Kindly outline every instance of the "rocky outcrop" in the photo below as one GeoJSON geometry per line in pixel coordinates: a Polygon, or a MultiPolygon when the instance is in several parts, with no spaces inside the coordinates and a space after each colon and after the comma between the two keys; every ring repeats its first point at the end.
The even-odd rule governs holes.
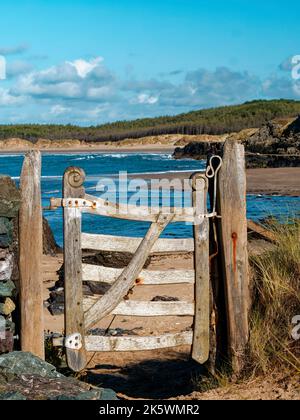
{"type": "Polygon", "coordinates": [[[109,389],[94,387],[70,377],[66,377],[57,371],[55,367],[48,363],[29,353],[23,352],[14,352],[0,356],[0,400],[117,400],[115,392],[109,389]]]}
{"type": "MultiPolygon", "coordinates": [[[[246,162],[248,168],[265,167],[296,167],[300,166],[300,116],[286,127],[279,122],[273,121],[266,124],[259,130],[250,130],[237,133],[228,136],[227,139],[238,139],[244,143],[246,152],[246,162]]],[[[207,155],[211,153],[221,154],[223,142],[219,143],[211,143],[193,142],[182,148],[176,148],[173,156],[178,159],[183,158],[206,159],[207,155]]]]}
{"type": "Polygon", "coordinates": [[[193,159],[200,160],[206,159],[209,154],[220,154],[222,149],[223,143],[219,142],[207,143],[209,142],[192,142],[182,148],[177,147],[174,152],[173,157],[176,159],[189,158],[193,159]]]}
{"type": "Polygon", "coordinates": [[[15,325],[13,321],[13,317],[16,306],[16,285],[14,281],[16,276],[17,268],[17,254],[15,245],[16,239],[15,237],[16,233],[17,217],[20,205],[20,194],[15,184],[10,177],[4,176],[0,176],[0,354],[6,352],[13,350],[15,330],[15,325]]]}

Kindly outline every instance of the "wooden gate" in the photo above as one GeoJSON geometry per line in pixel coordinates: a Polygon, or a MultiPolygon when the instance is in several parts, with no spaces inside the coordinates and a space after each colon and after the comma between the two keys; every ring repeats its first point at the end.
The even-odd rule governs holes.
{"type": "MultiPolygon", "coordinates": [[[[75,371],[81,371],[87,364],[86,351],[126,351],[149,350],[173,347],[186,344],[192,345],[192,358],[200,363],[205,363],[209,357],[211,300],[213,304],[217,353],[226,357],[234,372],[239,373],[243,367],[249,334],[248,313],[250,304],[247,242],[246,195],[246,180],[244,146],[238,142],[229,139],[225,143],[223,153],[223,164],[220,171],[218,182],[213,178],[215,166],[211,161],[206,173],[197,173],[192,177],[193,202],[191,208],[161,208],[135,207],[112,203],[86,194],[84,187],[85,174],[80,168],[72,167],[65,172],[63,183],[63,198],[51,200],[51,209],[63,207],[64,217],[65,316],[65,337],[54,339],[54,345],[65,346],[68,364],[75,371]],[[145,317],[160,316],[194,316],[193,330],[155,336],[125,336],[117,337],[88,335],[88,331],[108,314],[145,317]],[[89,234],[81,232],[82,213],[140,221],[149,221],[150,227],[144,239],[89,234]],[[178,283],[194,285],[194,302],[144,302],[125,299],[130,289],[143,285],[170,285],[178,283]],[[150,253],[166,253],[194,252],[194,270],[150,271],[143,268],[150,253]],[[131,262],[123,269],[94,266],[82,263],[82,249],[127,252],[133,254],[131,262]],[[159,239],[168,224],[175,222],[190,222],[194,224],[194,239],[159,239]],[[105,283],[110,286],[108,292],[98,299],[83,299],[83,282],[91,280],[105,283]],[[211,213],[208,214],[206,200],[208,190],[211,201],[211,213]]],[[[42,231],[41,216],[40,178],[37,168],[40,168],[40,153],[31,152],[25,157],[21,179],[22,204],[20,214],[20,276],[22,329],[21,336],[22,349],[43,357],[44,350],[43,301],[41,283],[42,231]],[[36,232],[34,247],[28,247],[29,232],[36,232]]]]}
{"type": "Polygon", "coordinates": [[[82,370],[87,364],[86,351],[131,351],[159,349],[184,345],[192,345],[192,357],[200,363],[205,363],[209,356],[209,226],[206,200],[208,189],[208,181],[205,173],[197,173],[192,177],[193,197],[193,208],[152,208],[111,203],[99,198],[85,194],[84,186],[85,174],[81,168],[71,167],[65,171],[63,185],[63,198],[59,203],[57,199],[52,200],[52,207],[62,205],[64,213],[64,263],[65,285],[65,327],[66,335],[64,342],[55,339],[55,345],[64,344],[69,367],[76,371],[82,370]],[[124,336],[118,337],[86,335],[87,331],[105,317],[110,314],[114,315],[150,317],[163,316],[194,316],[193,330],[156,336],[124,336]],[[151,222],[148,232],[143,239],[102,235],[88,234],[81,231],[82,213],[139,221],[151,222]],[[195,284],[194,302],[152,302],[123,300],[134,286],[147,285],[186,284],[195,284]],[[170,252],[195,252],[195,270],[149,271],[143,269],[149,255],[170,252]],[[129,252],[134,255],[125,269],[117,269],[86,264],[82,264],[82,249],[105,251],[129,252]],[[168,224],[175,222],[194,222],[194,239],[158,239],[168,224]],[[83,298],[82,281],[97,281],[112,286],[101,298],[83,298]]]}

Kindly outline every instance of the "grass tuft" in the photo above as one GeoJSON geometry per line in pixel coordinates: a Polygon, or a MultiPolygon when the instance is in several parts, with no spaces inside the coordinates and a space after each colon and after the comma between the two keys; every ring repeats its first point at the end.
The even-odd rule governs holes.
{"type": "Polygon", "coordinates": [[[266,373],[278,365],[283,368],[288,368],[300,374],[300,341],[293,340],[291,333],[293,327],[292,320],[296,315],[300,315],[300,219],[281,225],[273,220],[268,226],[273,232],[277,241],[272,249],[260,255],[250,258],[253,269],[253,304],[250,317],[250,334],[248,368],[255,374],[266,373]]]}

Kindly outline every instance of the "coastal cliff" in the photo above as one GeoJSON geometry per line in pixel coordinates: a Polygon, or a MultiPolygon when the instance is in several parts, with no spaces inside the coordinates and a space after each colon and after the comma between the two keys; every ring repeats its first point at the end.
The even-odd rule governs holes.
{"type": "MultiPolygon", "coordinates": [[[[246,160],[248,168],[270,167],[300,167],[300,116],[287,125],[282,121],[271,121],[264,125],[261,129],[245,130],[227,136],[228,139],[238,139],[244,143],[246,151],[246,160]]],[[[173,156],[175,159],[190,158],[200,160],[205,159],[208,153],[222,153],[223,141],[218,142],[191,142],[182,148],[179,147],[175,149],[173,156]]]]}

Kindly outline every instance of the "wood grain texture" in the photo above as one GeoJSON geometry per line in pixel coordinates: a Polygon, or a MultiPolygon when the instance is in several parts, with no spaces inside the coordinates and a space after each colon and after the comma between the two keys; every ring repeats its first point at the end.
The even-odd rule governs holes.
{"type": "Polygon", "coordinates": [[[249,336],[248,314],[250,301],[249,296],[249,284],[247,238],[246,199],[246,178],[245,165],[244,146],[238,142],[227,140],[224,147],[223,165],[220,172],[219,181],[219,205],[222,218],[221,221],[221,238],[220,251],[223,257],[223,274],[225,283],[226,305],[228,324],[229,353],[231,357],[233,370],[237,373],[243,368],[245,348],[248,342],[249,336]]]}
{"type": "Polygon", "coordinates": [[[143,268],[153,246],[165,228],[171,221],[173,217],[172,215],[164,215],[160,214],[155,222],[152,223],[145,237],[139,246],[130,263],[122,272],[120,276],[112,286],[109,291],[94,304],[85,315],[85,325],[86,329],[90,328],[107,315],[118,305],[134,284],[143,268]]]}
{"type": "MultiPolygon", "coordinates": [[[[136,280],[136,285],[154,285],[177,284],[187,283],[188,284],[194,284],[195,280],[195,270],[172,270],[161,271],[151,270],[142,270],[137,279],[136,280]]],[[[109,284],[113,284],[121,274],[123,270],[109,267],[91,265],[87,264],[83,264],[82,268],[83,274],[83,281],[91,281],[104,283],[109,284]]]]}
{"type": "Polygon", "coordinates": [[[94,203],[94,207],[83,208],[83,212],[104,216],[130,220],[154,222],[159,214],[166,214],[164,215],[173,214],[172,222],[194,222],[194,209],[186,207],[184,208],[146,207],[140,206],[127,205],[120,203],[116,204],[97,197],[85,194],[85,199],[94,203]]]}
{"type": "MultiPolygon", "coordinates": [[[[98,336],[86,336],[85,339],[87,351],[92,352],[118,352],[152,350],[175,347],[185,345],[191,345],[193,332],[189,331],[188,332],[184,332],[172,334],[166,334],[157,336],[139,337],[134,336],[120,337],[98,336]]],[[[63,338],[58,338],[53,340],[54,346],[63,346],[63,338]]]]}
{"type": "Polygon", "coordinates": [[[20,181],[21,199],[21,205],[19,215],[19,259],[20,281],[20,299],[21,321],[21,347],[22,351],[30,352],[43,359],[45,358],[44,345],[43,301],[42,274],[42,253],[43,249],[42,240],[42,234],[43,230],[42,225],[41,188],[40,184],[41,170],[41,156],[39,151],[31,151],[25,155],[20,181]]]}
{"type": "MultiPolygon", "coordinates": [[[[142,238],[137,238],[117,236],[82,233],[82,248],[85,249],[116,252],[128,252],[134,254],[138,248],[142,241],[142,238]]],[[[165,253],[188,252],[194,252],[194,239],[158,239],[151,250],[150,254],[165,253]]]]}
{"type": "MultiPolygon", "coordinates": [[[[65,328],[67,336],[77,332],[83,336],[83,345],[80,350],[66,349],[68,367],[77,372],[85,368],[87,362],[85,349],[84,336],[85,331],[84,326],[83,300],[82,281],[82,260],[81,237],[81,210],[77,208],[70,208],[64,207],[64,250],[65,302],[65,328]]],[[[79,198],[83,197],[85,192],[82,186],[85,178],[85,174],[80,168],[70,167],[65,172],[63,180],[63,192],[64,198],[79,198]]]]}
{"type": "MultiPolygon", "coordinates": [[[[192,353],[192,358],[200,364],[204,364],[209,359],[210,337],[210,280],[209,257],[209,218],[200,218],[199,223],[194,225],[194,229],[195,251],[194,255],[195,273],[195,307],[194,330],[192,353]]],[[[207,204],[208,182],[204,174],[195,174],[193,178],[193,205],[196,210],[197,214],[207,214],[207,204]]]]}
{"type": "MultiPolygon", "coordinates": [[[[127,316],[148,317],[157,316],[194,316],[194,303],[188,302],[160,302],[138,301],[132,301],[128,300],[120,303],[110,313],[114,315],[127,316]]],[[[94,305],[97,300],[98,299],[94,297],[84,299],[84,311],[88,311],[90,307],[94,305]]]]}

